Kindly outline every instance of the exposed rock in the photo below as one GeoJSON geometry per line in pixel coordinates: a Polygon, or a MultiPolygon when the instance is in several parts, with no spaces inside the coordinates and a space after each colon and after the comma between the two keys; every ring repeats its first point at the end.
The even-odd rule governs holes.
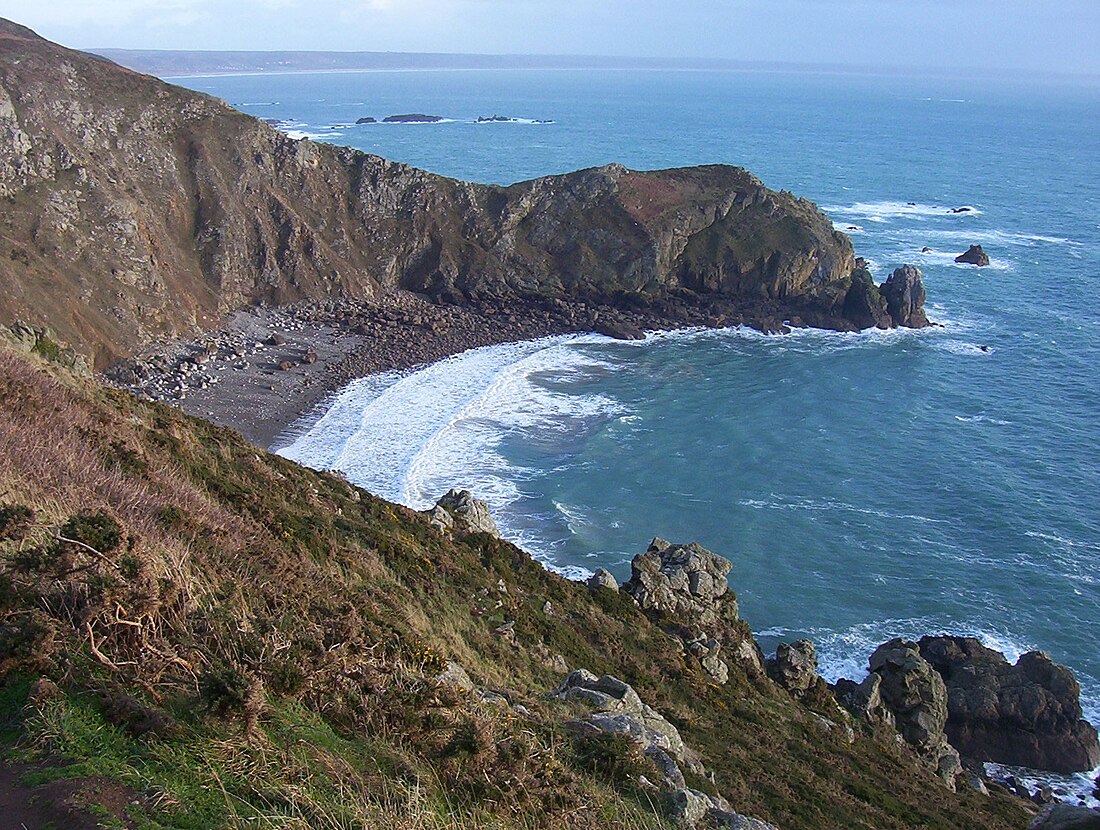
{"type": "Polygon", "coordinates": [[[452,661],[448,661],[446,669],[437,676],[436,681],[442,685],[449,686],[460,690],[469,692],[475,690],[475,685],[463,667],[459,664],[452,661]]]}
{"type": "Polygon", "coordinates": [[[593,328],[595,332],[619,340],[641,340],[645,339],[645,333],[640,328],[622,320],[610,320],[600,319],[593,328]]]}
{"type": "Polygon", "coordinates": [[[891,328],[893,324],[886,302],[878,286],[876,286],[870,273],[864,268],[857,268],[852,275],[852,284],[845,298],[844,315],[858,327],[865,328],[877,327],[883,329],[891,328]]]}
{"type": "Polygon", "coordinates": [[[454,522],[454,518],[450,512],[438,504],[437,504],[427,512],[430,524],[444,533],[449,533],[453,530],[454,522]]]}
{"type": "Polygon", "coordinates": [[[401,114],[388,116],[383,119],[383,123],[437,123],[443,121],[443,117],[434,115],[430,115],[419,113],[401,114]]]}
{"type": "Polygon", "coordinates": [[[948,717],[945,728],[949,740],[963,755],[980,760],[1066,773],[1090,770],[1100,765],[1100,746],[1095,729],[1083,717],[1080,701],[1080,686],[1068,668],[1054,663],[1048,655],[1030,651],[1011,666],[1000,652],[985,647],[975,638],[939,636],[922,638],[919,644],[920,653],[944,679],[948,693],[948,717]]]}
{"type": "Polygon", "coordinates": [[[1028,830],[1100,830],[1100,811],[1093,809],[1062,804],[1051,804],[1043,809],[1028,826],[1028,830]]]}
{"type": "Polygon", "coordinates": [[[656,537],[645,553],[633,558],[631,578],[620,588],[635,599],[642,609],[661,611],[680,623],[705,627],[716,625],[721,619],[737,619],[737,607],[726,579],[733,566],[730,561],[695,544],[675,545],[656,537]]]}
{"type": "Polygon", "coordinates": [[[356,120],[355,124],[358,125],[374,124],[378,123],[376,118],[372,117],[361,117],[356,120]]]}
{"type": "Polygon", "coordinates": [[[880,288],[881,295],[885,299],[888,313],[894,324],[901,327],[916,328],[928,327],[929,323],[924,310],[926,295],[922,275],[919,269],[911,265],[904,265],[893,272],[880,288]]]}
{"type": "Polygon", "coordinates": [[[471,530],[475,532],[483,532],[499,538],[499,531],[490,513],[487,503],[477,499],[467,490],[452,489],[438,500],[437,507],[442,509],[451,514],[452,518],[463,523],[471,530]]]}
{"type": "Polygon", "coordinates": [[[818,664],[815,647],[811,641],[803,639],[790,644],[782,643],[778,645],[775,657],[769,659],[766,664],[767,673],[770,678],[784,688],[797,696],[806,692],[816,685],[819,678],[817,671],[818,664]]]}
{"type": "Polygon", "coordinates": [[[836,699],[844,708],[857,718],[867,723],[873,728],[881,726],[896,729],[894,715],[882,700],[881,691],[882,677],[878,674],[871,671],[861,684],[847,679],[840,679],[833,688],[836,699]]]}
{"type": "Polygon", "coordinates": [[[584,669],[572,671],[550,696],[555,698],[588,706],[597,710],[585,720],[587,724],[602,732],[627,735],[644,749],[657,748],[666,752],[679,763],[691,758],[677,729],[655,710],[643,702],[632,687],[619,679],[607,675],[599,677],[584,669]]]}
{"type": "Polygon", "coordinates": [[[899,733],[937,772],[949,787],[954,791],[957,776],[962,772],[962,764],[957,751],[948,743],[944,730],[947,719],[947,689],[940,675],[920,654],[917,644],[898,638],[883,644],[870,657],[870,670],[881,677],[880,693],[883,701],[893,714],[899,733]]]}
{"type": "Polygon", "coordinates": [[[971,245],[966,252],[956,257],[955,263],[969,264],[981,267],[989,266],[991,261],[989,257],[981,245],[971,245]]]}
{"type": "Polygon", "coordinates": [[[605,588],[617,591],[619,588],[618,582],[612,573],[603,567],[597,569],[593,575],[587,580],[586,584],[590,589],[605,588]]]}
{"type": "Polygon", "coordinates": [[[719,655],[722,649],[722,644],[715,639],[703,634],[686,644],[688,651],[698,658],[703,668],[714,681],[721,685],[729,681],[729,669],[727,664],[719,655]]]}
{"type": "Polygon", "coordinates": [[[17,320],[8,327],[0,326],[0,335],[6,339],[17,349],[26,353],[33,353],[46,360],[69,369],[79,376],[90,377],[92,373],[86,358],[67,345],[58,341],[51,328],[31,326],[17,320]]]}

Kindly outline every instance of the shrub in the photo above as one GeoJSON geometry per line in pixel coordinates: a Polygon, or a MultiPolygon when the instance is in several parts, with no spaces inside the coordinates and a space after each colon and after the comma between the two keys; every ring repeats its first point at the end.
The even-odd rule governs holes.
{"type": "Polygon", "coordinates": [[[22,539],[33,522],[34,516],[34,511],[24,505],[2,505],[0,509],[0,541],[9,540],[17,541],[22,539]]]}
{"type": "Polygon", "coordinates": [[[107,554],[117,549],[122,541],[122,528],[114,518],[105,513],[82,513],[70,518],[61,529],[61,536],[82,543],[103,554],[107,554]]]}

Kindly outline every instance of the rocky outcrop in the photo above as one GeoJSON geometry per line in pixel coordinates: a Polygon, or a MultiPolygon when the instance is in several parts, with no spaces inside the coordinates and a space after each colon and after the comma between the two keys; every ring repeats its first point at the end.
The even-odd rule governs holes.
{"type": "Polygon", "coordinates": [[[882,676],[872,671],[861,683],[846,679],[840,679],[832,688],[837,702],[858,719],[866,723],[873,729],[883,727],[892,730],[896,730],[896,723],[893,713],[882,699],[882,676]]]}
{"type": "Polygon", "coordinates": [[[857,267],[852,276],[852,284],[845,298],[844,313],[858,328],[891,328],[892,319],[880,289],[874,282],[870,272],[864,267],[857,267]]]}
{"type": "Polygon", "coordinates": [[[929,323],[924,308],[926,297],[922,274],[919,269],[911,265],[905,265],[895,270],[880,288],[881,294],[886,303],[887,311],[893,324],[900,327],[913,328],[927,327],[929,323]]]}
{"type": "Polygon", "coordinates": [[[768,676],[778,684],[796,696],[802,695],[817,685],[820,679],[817,673],[818,664],[815,647],[811,641],[803,639],[790,644],[779,643],[775,656],[767,660],[766,667],[768,676]]]}
{"type": "Polygon", "coordinates": [[[739,616],[736,596],[729,588],[727,578],[732,568],[731,561],[694,543],[675,545],[657,536],[645,552],[633,558],[631,578],[619,588],[632,598],[644,610],[656,613],[668,633],[682,644],[684,649],[699,660],[700,665],[713,681],[723,685],[729,680],[730,662],[736,663],[748,676],[756,678],[765,675],[763,655],[739,616]]]}
{"type": "Polygon", "coordinates": [[[42,358],[67,368],[79,376],[90,377],[92,373],[86,358],[67,345],[57,341],[56,337],[50,328],[29,326],[19,320],[7,327],[0,326],[0,337],[6,340],[18,350],[28,354],[35,354],[42,358]]]}
{"type": "Polygon", "coordinates": [[[499,538],[499,531],[490,513],[487,503],[477,499],[467,490],[452,489],[438,500],[437,504],[428,513],[430,522],[444,531],[449,531],[457,521],[470,531],[486,533],[499,538]]]}
{"type": "Polygon", "coordinates": [[[620,588],[616,579],[612,573],[606,569],[601,567],[596,570],[586,583],[589,588],[594,590],[600,588],[604,588],[616,591],[620,588]]]}
{"type": "Polygon", "coordinates": [[[937,773],[951,789],[955,789],[957,777],[962,773],[961,761],[957,751],[948,743],[944,729],[948,715],[947,690],[941,677],[921,655],[917,644],[900,639],[894,639],[880,646],[871,656],[869,662],[870,670],[881,678],[879,692],[882,701],[893,715],[898,731],[902,737],[937,773]]]}
{"type": "Polygon", "coordinates": [[[1044,808],[1028,826],[1027,830],[1100,830],[1100,811],[1083,807],[1060,804],[1051,804],[1044,808]]]}
{"type": "Polygon", "coordinates": [[[969,637],[935,636],[920,639],[919,653],[942,677],[948,693],[947,738],[965,757],[1064,773],[1091,770],[1100,764],[1100,745],[1095,728],[1083,719],[1079,685],[1068,668],[1054,663],[1047,654],[1029,651],[1012,666],[1002,654],[969,637]]]}
{"type": "Polygon", "coordinates": [[[658,537],[653,540],[645,553],[635,557],[631,565],[631,576],[621,589],[635,600],[641,608],[659,611],[684,624],[711,628],[724,619],[737,619],[737,605],[726,579],[733,567],[730,561],[694,543],[673,544],[658,537]]]}
{"type": "Polygon", "coordinates": [[[660,789],[666,792],[669,817],[676,826],[690,830],[706,828],[733,828],[737,830],[776,830],[772,825],[737,814],[725,799],[687,787],[681,767],[701,777],[707,773],[697,753],[686,745],[676,727],[657,711],[643,702],[633,687],[617,678],[606,675],[599,677],[582,668],[568,675],[549,697],[595,710],[581,719],[566,724],[573,732],[582,735],[602,733],[624,735],[637,745],[661,773],[660,789]]]}
{"type": "Polygon", "coordinates": [[[966,252],[956,257],[955,262],[963,264],[969,264],[981,267],[989,266],[991,262],[990,258],[984,250],[981,245],[971,245],[966,252]]]}
{"type": "Polygon", "coordinates": [[[176,338],[219,324],[225,313],[247,306],[339,297],[370,298],[401,287],[446,303],[565,297],[604,303],[657,303],[666,297],[723,297],[752,323],[798,318],[810,325],[850,329],[858,326],[844,315],[855,260],[851,244],[811,202],[768,189],[747,170],[721,165],[643,173],[615,165],[501,187],[458,182],[353,150],[293,139],[269,124],[234,111],[218,100],[131,72],[107,61],[49,43],[22,27],[0,20],[0,194],[6,198],[4,243],[0,247],[0,322],[21,319],[48,325],[101,368],[157,339],[176,338]]]}

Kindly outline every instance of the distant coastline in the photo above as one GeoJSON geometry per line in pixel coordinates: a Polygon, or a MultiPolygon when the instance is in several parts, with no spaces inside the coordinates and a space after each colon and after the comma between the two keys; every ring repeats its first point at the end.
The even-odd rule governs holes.
{"type": "Polygon", "coordinates": [[[133,70],[165,79],[260,75],[329,74],[380,72],[483,71],[532,71],[737,72],[757,74],[805,74],[822,75],[1008,79],[1038,83],[1051,82],[1100,87],[1100,76],[980,70],[968,67],[929,67],[911,68],[883,65],[851,65],[836,63],[805,63],[678,58],[651,58],[620,56],[471,54],[443,53],[289,51],[210,51],[89,48],[89,52],[133,70]]]}

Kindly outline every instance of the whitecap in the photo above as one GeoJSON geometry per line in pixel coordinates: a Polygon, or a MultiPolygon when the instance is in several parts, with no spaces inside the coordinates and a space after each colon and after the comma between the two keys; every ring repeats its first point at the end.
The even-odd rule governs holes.
{"type": "Polygon", "coordinates": [[[887,200],[874,202],[858,202],[852,205],[832,205],[820,207],[827,214],[837,214],[843,216],[856,216],[872,222],[883,223],[898,218],[957,217],[971,217],[983,215],[983,211],[970,205],[954,207],[887,200]],[[960,213],[952,212],[964,206],[966,211],[960,213]]]}

